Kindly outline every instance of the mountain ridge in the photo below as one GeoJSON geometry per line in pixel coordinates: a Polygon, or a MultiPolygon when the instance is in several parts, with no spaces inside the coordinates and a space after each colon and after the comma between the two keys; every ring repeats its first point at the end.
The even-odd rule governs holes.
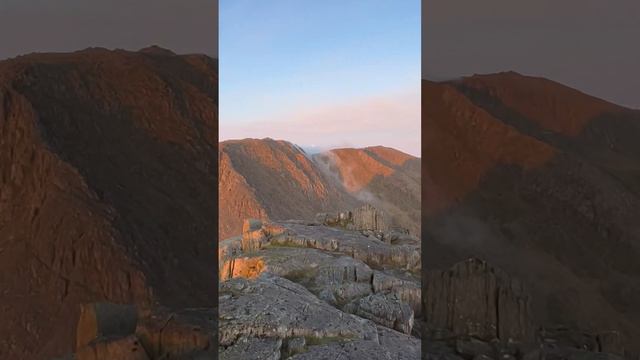
{"type": "MultiPolygon", "coordinates": [[[[241,219],[253,217],[265,220],[271,219],[280,220],[299,218],[313,219],[316,214],[322,212],[333,212],[346,208],[352,208],[369,200],[355,194],[362,189],[352,189],[344,182],[346,166],[335,166],[335,161],[344,152],[354,153],[358,159],[368,159],[371,166],[364,169],[368,177],[365,184],[359,184],[360,187],[367,185],[374,176],[383,175],[389,176],[393,172],[405,170],[399,168],[404,164],[393,165],[394,161],[413,159],[412,168],[414,185],[409,196],[416,198],[412,205],[416,205],[419,188],[419,159],[390,148],[380,147],[369,147],[361,149],[336,149],[313,155],[308,154],[299,146],[288,141],[270,139],[248,139],[227,140],[220,143],[220,156],[221,190],[220,240],[237,235],[241,229],[241,219]],[[393,169],[382,164],[379,160],[395,167],[393,169]],[[377,160],[370,155],[379,156],[377,160]],[[382,155],[374,155],[375,151],[382,155]],[[278,182],[269,180],[280,179],[278,182]],[[287,185],[280,184],[283,180],[287,185]]],[[[412,232],[417,234],[419,228],[415,223],[408,226],[408,221],[416,222],[419,217],[413,214],[413,220],[403,219],[400,224],[411,227],[412,232]]],[[[355,159],[350,159],[342,164],[354,167],[355,159]]],[[[386,208],[395,215],[403,211],[386,208]]],[[[366,195],[374,198],[374,193],[370,192],[366,195]]],[[[390,183],[385,186],[395,186],[390,183]]]]}
{"type": "Polygon", "coordinates": [[[0,327],[0,358],[49,358],[71,352],[74,345],[74,326],[81,303],[107,301],[148,306],[157,302],[167,306],[191,306],[211,304],[218,290],[209,285],[215,280],[216,257],[214,249],[215,223],[208,218],[218,210],[210,199],[215,199],[217,128],[217,61],[200,55],[179,56],[98,49],[89,49],[73,53],[44,53],[27,55],[0,62],[0,259],[3,321],[0,327]]]}
{"type": "Polygon", "coordinates": [[[640,249],[640,231],[634,223],[633,214],[639,213],[640,149],[634,139],[640,134],[640,112],[615,105],[549,80],[524,76],[510,72],[464,78],[456,81],[432,82],[423,80],[423,203],[424,249],[424,268],[445,268],[467,256],[479,256],[524,281],[532,290],[534,315],[540,325],[563,324],[582,329],[618,329],[625,335],[629,351],[639,352],[633,340],[640,337],[640,329],[634,324],[639,314],[633,303],[640,301],[640,271],[632,259],[640,249]]]}

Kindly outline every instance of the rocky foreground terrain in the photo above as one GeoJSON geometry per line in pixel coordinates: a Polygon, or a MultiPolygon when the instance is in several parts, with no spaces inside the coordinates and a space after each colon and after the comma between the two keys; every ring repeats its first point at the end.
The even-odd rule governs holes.
{"type": "Polygon", "coordinates": [[[388,229],[383,213],[368,205],[353,211],[331,214],[319,214],[315,221],[283,221],[264,223],[258,220],[245,220],[242,235],[222,241],[219,246],[220,281],[219,304],[219,354],[221,359],[244,359],[250,353],[253,359],[419,359],[421,352],[420,335],[422,319],[420,296],[420,240],[400,229],[388,229]]]}

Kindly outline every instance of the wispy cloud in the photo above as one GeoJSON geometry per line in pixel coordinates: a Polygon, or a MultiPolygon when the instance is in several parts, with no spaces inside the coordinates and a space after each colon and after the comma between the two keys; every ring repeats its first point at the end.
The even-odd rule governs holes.
{"type": "Polygon", "coordinates": [[[310,146],[322,148],[347,147],[359,147],[381,145],[392,147],[416,156],[420,156],[420,90],[419,83],[414,87],[391,93],[357,99],[340,103],[314,105],[302,107],[297,107],[281,112],[277,115],[271,115],[236,124],[221,121],[220,132],[220,140],[244,138],[261,138],[268,137],[287,140],[302,146],[310,146]]]}

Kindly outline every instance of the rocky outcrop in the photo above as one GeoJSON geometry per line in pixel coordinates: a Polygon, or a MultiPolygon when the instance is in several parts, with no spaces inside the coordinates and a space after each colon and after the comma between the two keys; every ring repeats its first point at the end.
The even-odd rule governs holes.
{"type": "Polygon", "coordinates": [[[394,294],[392,295],[378,293],[370,295],[366,297],[355,300],[343,307],[345,311],[373,321],[378,324],[404,333],[410,335],[414,324],[414,311],[410,306],[394,294]]]}
{"type": "Polygon", "coordinates": [[[388,224],[383,212],[377,209],[370,204],[365,204],[350,211],[345,211],[334,213],[320,213],[316,214],[316,220],[322,224],[330,226],[339,226],[350,230],[384,232],[388,230],[388,224]]]}
{"type": "Polygon", "coordinates": [[[76,331],[76,349],[79,349],[87,345],[92,341],[99,338],[109,338],[126,336],[135,332],[136,326],[138,319],[138,313],[136,307],[132,305],[105,303],[92,303],[90,304],[81,304],[80,309],[80,314],[76,331]]]}
{"type": "Polygon", "coordinates": [[[424,314],[428,327],[449,330],[452,334],[473,336],[488,341],[495,339],[506,341],[532,341],[534,336],[534,325],[530,307],[530,299],[522,283],[510,277],[498,269],[489,266],[486,262],[474,258],[455,265],[449,270],[428,270],[424,279],[424,314]]]}
{"type": "Polygon", "coordinates": [[[167,309],[155,309],[140,318],[136,328],[136,335],[140,340],[151,359],[177,358],[191,356],[195,357],[209,353],[211,358],[215,353],[215,345],[217,341],[217,313],[214,308],[202,308],[200,309],[182,309],[178,311],[171,311],[167,309]]]}
{"type": "Polygon", "coordinates": [[[541,326],[532,316],[530,308],[531,298],[521,282],[480,260],[473,258],[457,264],[448,270],[434,270],[428,271],[425,278],[424,297],[425,325],[423,335],[426,347],[422,357],[428,359],[471,359],[482,360],[500,359],[509,360],[570,359],[599,359],[622,360],[626,354],[620,333],[613,331],[595,333],[562,326],[550,327],[541,326]]]}
{"type": "Polygon", "coordinates": [[[208,309],[183,309],[175,312],[162,307],[140,309],[133,305],[102,303],[82,304],[80,317],[76,330],[78,339],[75,353],[65,358],[81,360],[159,360],[164,359],[203,360],[216,359],[217,327],[217,313],[214,308],[208,309]]]}
{"type": "Polygon", "coordinates": [[[374,236],[366,236],[359,231],[333,227],[305,221],[288,221],[271,223],[247,220],[243,237],[221,241],[219,257],[222,271],[220,281],[220,355],[222,359],[235,359],[248,349],[259,352],[264,359],[279,359],[286,356],[293,359],[346,357],[356,359],[419,359],[419,340],[411,335],[416,317],[420,315],[419,247],[415,245],[395,245],[383,242],[374,236]],[[259,246],[242,246],[244,240],[249,239],[260,239],[259,246]],[[402,355],[394,353],[394,347],[407,347],[402,355]],[[260,263],[259,271],[245,271],[238,268],[255,269],[254,263],[260,263]],[[398,343],[384,342],[382,337],[394,337],[398,343]],[[248,233],[260,235],[247,237],[248,233]]]}

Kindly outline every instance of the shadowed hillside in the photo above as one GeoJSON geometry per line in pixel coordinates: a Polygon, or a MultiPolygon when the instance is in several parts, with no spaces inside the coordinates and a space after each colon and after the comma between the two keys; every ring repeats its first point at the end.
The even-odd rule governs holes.
{"type": "Polygon", "coordinates": [[[640,227],[636,220],[640,210],[640,146],[637,141],[640,136],[640,112],[619,107],[548,80],[523,76],[515,72],[467,77],[457,81],[438,83],[423,81],[423,131],[424,183],[423,190],[424,218],[424,268],[445,268],[470,256],[481,257],[523,281],[531,291],[534,319],[538,325],[563,325],[586,331],[620,330],[626,338],[627,347],[637,352],[637,341],[640,337],[640,266],[637,261],[640,251],[640,227]]]}
{"type": "Polygon", "coordinates": [[[0,290],[0,310],[3,320],[0,324],[0,358],[40,359],[71,352],[74,344],[74,329],[80,303],[98,301],[128,302],[143,305],[158,302],[170,306],[213,305],[216,298],[215,277],[216,152],[217,140],[217,61],[200,55],[179,56],[157,47],[138,52],[91,49],[69,54],[34,54],[0,62],[0,290]]]}

